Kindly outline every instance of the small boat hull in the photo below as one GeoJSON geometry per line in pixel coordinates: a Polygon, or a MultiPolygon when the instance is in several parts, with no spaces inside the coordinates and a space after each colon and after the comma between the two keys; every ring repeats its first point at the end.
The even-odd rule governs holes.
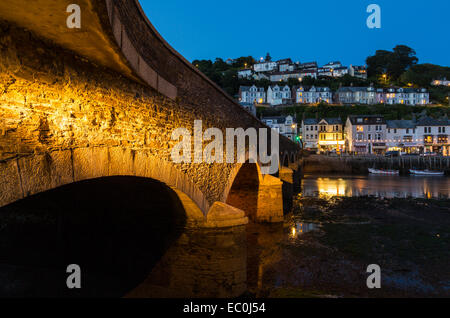
{"type": "Polygon", "coordinates": [[[429,176],[444,176],[444,172],[442,171],[438,171],[420,170],[416,170],[410,169],[410,173],[414,175],[429,176]]]}
{"type": "Polygon", "coordinates": [[[369,168],[369,173],[379,175],[399,175],[399,170],[385,170],[369,168]]]}

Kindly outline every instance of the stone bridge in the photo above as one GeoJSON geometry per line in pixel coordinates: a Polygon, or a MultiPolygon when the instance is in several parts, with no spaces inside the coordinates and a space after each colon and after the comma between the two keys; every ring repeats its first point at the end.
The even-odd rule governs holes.
{"type": "Polygon", "coordinates": [[[202,120],[203,128],[216,127],[225,132],[226,128],[265,128],[264,124],[242,108],[229,96],[188,62],[161,37],[146,17],[137,0],[1,0],[0,5],[0,207],[32,195],[81,180],[121,175],[151,178],[164,183],[174,190],[185,209],[188,221],[195,226],[215,227],[245,224],[248,217],[254,221],[269,222],[281,221],[283,213],[283,191],[289,197],[294,180],[293,173],[298,169],[299,147],[287,138],[280,136],[280,162],[282,166],[276,175],[262,175],[260,163],[174,163],[171,159],[171,150],[177,142],[170,137],[174,128],[185,127],[193,132],[194,120],[202,120]],[[68,28],[66,21],[71,14],[66,11],[70,3],[77,3],[81,9],[81,28],[68,28]]]}

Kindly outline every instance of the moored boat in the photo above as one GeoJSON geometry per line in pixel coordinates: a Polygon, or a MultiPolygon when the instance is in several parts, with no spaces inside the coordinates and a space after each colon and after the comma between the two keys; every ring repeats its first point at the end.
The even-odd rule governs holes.
{"type": "Polygon", "coordinates": [[[409,169],[410,173],[414,175],[432,176],[443,176],[444,174],[444,172],[442,171],[435,171],[425,170],[421,170],[409,169]]]}
{"type": "Polygon", "coordinates": [[[389,170],[379,169],[369,168],[369,173],[373,174],[384,175],[399,175],[399,170],[389,170]]]}

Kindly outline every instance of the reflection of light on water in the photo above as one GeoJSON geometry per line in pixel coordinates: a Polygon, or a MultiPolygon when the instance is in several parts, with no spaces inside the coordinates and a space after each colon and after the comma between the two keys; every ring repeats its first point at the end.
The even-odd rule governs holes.
{"type": "Polygon", "coordinates": [[[294,239],[303,234],[317,229],[318,227],[318,225],[313,223],[307,223],[299,222],[292,226],[291,229],[290,237],[294,239]]]}
{"type": "Polygon", "coordinates": [[[342,179],[341,178],[337,179],[321,178],[317,178],[317,186],[319,194],[319,196],[345,196],[346,194],[346,182],[342,179]]]}
{"type": "Polygon", "coordinates": [[[319,197],[325,199],[332,197],[343,197],[374,196],[384,198],[408,198],[408,197],[429,199],[436,198],[450,198],[450,182],[449,178],[421,177],[422,178],[397,176],[393,177],[385,176],[370,176],[357,176],[338,178],[319,177],[315,178],[305,178],[302,182],[302,195],[305,197],[319,197]]]}

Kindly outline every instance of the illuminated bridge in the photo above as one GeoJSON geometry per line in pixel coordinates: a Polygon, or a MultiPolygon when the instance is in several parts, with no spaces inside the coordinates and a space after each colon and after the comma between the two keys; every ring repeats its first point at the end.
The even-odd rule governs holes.
{"type": "Polygon", "coordinates": [[[216,127],[225,132],[226,128],[264,128],[264,124],[238,105],[235,101],[173,49],[158,33],[144,14],[137,0],[34,0],[1,0],[0,5],[0,206],[5,206],[33,195],[80,181],[115,176],[142,177],[157,180],[172,190],[184,207],[188,223],[202,227],[219,227],[245,224],[248,217],[254,221],[277,222],[283,219],[283,190],[294,182],[299,156],[299,147],[287,138],[280,137],[280,171],[273,175],[262,175],[259,163],[214,164],[200,163],[174,163],[171,159],[171,150],[176,143],[171,137],[172,130],[183,126],[193,132],[194,120],[202,120],[203,128],[216,127]],[[68,6],[75,1],[81,9],[81,28],[68,28],[66,21],[71,13],[66,11],[68,6]]]}

